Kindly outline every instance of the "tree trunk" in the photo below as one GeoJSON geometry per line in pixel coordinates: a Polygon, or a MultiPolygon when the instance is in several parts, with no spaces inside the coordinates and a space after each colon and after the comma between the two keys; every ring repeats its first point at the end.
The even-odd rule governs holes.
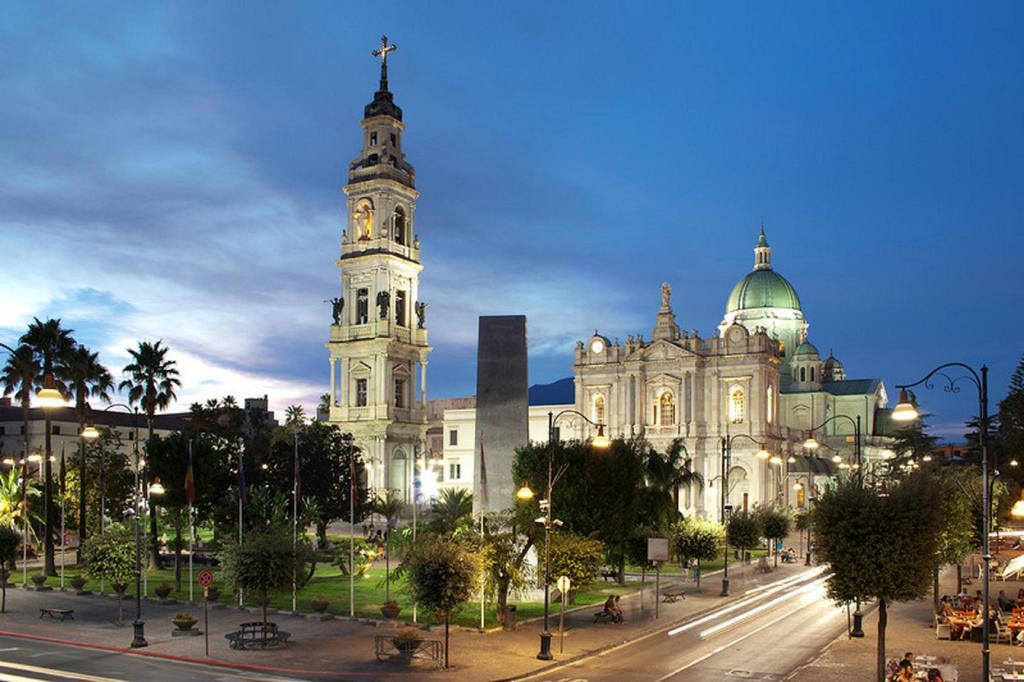
{"type": "Polygon", "coordinates": [[[940,613],[939,580],[940,569],[938,565],[936,565],[933,570],[933,608],[935,613],[940,613]]]}
{"type": "Polygon", "coordinates": [[[176,532],[174,554],[176,590],[181,593],[181,582],[182,578],[181,571],[181,557],[182,535],[182,526],[181,509],[175,513],[175,528],[176,532]]]}
{"type": "Polygon", "coordinates": [[[878,599],[878,626],[876,667],[877,679],[881,682],[885,682],[885,665],[886,661],[885,650],[885,639],[887,620],[887,607],[885,599],[878,599]]]}
{"type": "Polygon", "coordinates": [[[43,456],[44,460],[44,551],[45,555],[44,566],[44,575],[57,576],[55,557],[54,529],[53,508],[52,465],[50,460],[52,443],[51,435],[52,427],[52,420],[48,408],[45,412],[45,452],[43,456]]]}
{"type": "Polygon", "coordinates": [[[620,551],[618,559],[617,582],[620,585],[624,585],[625,579],[624,575],[625,569],[625,548],[620,546],[620,551]]]}
{"type": "Polygon", "coordinates": [[[0,590],[2,590],[2,597],[0,597],[0,613],[6,613],[6,596],[7,576],[7,572],[5,568],[2,575],[3,581],[1,586],[0,584],[0,590]]]}
{"type": "Polygon", "coordinates": [[[318,544],[319,547],[325,547],[327,544],[327,522],[319,520],[316,523],[317,528],[318,544]]]}
{"type": "Polygon", "coordinates": [[[449,627],[450,615],[447,611],[445,615],[444,652],[444,668],[448,670],[449,664],[449,627]]]}
{"type": "Polygon", "coordinates": [[[123,597],[124,591],[120,589],[117,593],[118,597],[118,617],[117,624],[122,626],[123,622],[123,597]]]}
{"type": "Polygon", "coordinates": [[[963,584],[962,579],[962,566],[959,562],[956,567],[957,575],[957,589],[956,593],[958,594],[962,592],[962,588],[963,584]]]}
{"type": "Polygon", "coordinates": [[[701,566],[701,559],[696,560],[697,564],[696,581],[697,590],[700,591],[701,581],[701,575],[702,571],[701,566]]]}
{"type": "Polygon", "coordinates": [[[262,634],[263,645],[266,646],[267,622],[267,594],[265,589],[261,591],[261,597],[262,619],[263,623],[261,628],[262,634]]]}
{"type": "Polygon", "coordinates": [[[773,542],[773,547],[772,547],[774,555],[774,567],[778,568],[778,544],[779,540],[777,537],[773,542]]]}
{"type": "MultiPolygon", "coordinates": [[[[152,498],[148,495],[148,491],[143,491],[144,495],[149,501],[148,503],[150,516],[150,537],[152,545],[150,554],[153,567],[158,569],[161,567],[160,562],[160,553],[158,539],[157,508],[152,498]]],[[[149,444],[153,438],[154,424],[152,415],[147,415],[147,423],[148,437],[146,445],[146,457],[149,458],[150,453],[148,452],[149,444]]]]}

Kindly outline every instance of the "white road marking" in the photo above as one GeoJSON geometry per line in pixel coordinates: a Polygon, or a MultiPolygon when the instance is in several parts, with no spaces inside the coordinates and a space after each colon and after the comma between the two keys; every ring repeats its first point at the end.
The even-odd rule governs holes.
{"type": "MultiPolygon", "coordinates": [[[[43,667],[11,662],[3,661],[0,664],[0,676],[3,679],[16,679],[3,671],[3,669],[8,669],[47,675],[54,676],[61,679],[74,680],[82,682],[124,682],[122,679],[97,676],[71,672],[43,667]]],[[[37,679],[35,678],[16,678],[19,679],[37,679]]]]}

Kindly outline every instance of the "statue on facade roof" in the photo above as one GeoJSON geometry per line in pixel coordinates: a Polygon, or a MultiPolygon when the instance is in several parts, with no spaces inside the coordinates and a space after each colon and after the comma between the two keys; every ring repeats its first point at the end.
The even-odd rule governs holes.
{"type": "Polygon", "coordinates": [[[344,307],[344,297],[336,297],[329,300],[332,305],[332,311],[333,323],[336,325],[340,325],[344,307]]]}
{"type": "Polygon", "coordinates": [[[426,312],[427,303],[420,301],[415,304],[415,310],[418,320],[418,328],[422,329],[425,328],[426,312]]]}
{"type": "Polygon", "coordinates": [[[379,315],[380,319],[387,319],[389,310],[390,300],[390,295],[388,291],[382,291],[377,294],[376,302],[379,308],[379,315]]]}
{"type": "Polygon", "coordinates": [[[661,304],[663,309],[670,307],[670,299],[672,292],[672,288],[669,282],[662,283],[660,288],[661,294],[661,304]]]}

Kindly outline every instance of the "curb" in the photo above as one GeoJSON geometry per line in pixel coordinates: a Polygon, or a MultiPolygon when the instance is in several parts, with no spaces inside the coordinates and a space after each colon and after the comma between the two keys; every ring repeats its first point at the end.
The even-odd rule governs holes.
{"type": "Polygon", "coordinates": [[[93,643],[75,641],[4,630],[0,630],[0,636],[44,642],[110,652],[133,655],[205,666],[260,672],[270,672],[297,675],[321,677],[329,676],[378,677],[379,672],[352,672],[311,670],[229,662],[218,659],[203,659],[135,649],[127,649],[93,643]]]}

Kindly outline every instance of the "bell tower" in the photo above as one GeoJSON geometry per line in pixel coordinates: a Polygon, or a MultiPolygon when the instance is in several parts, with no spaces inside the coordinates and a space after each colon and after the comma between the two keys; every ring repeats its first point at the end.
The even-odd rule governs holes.
{"type": "Polygon", "coordinates": [[[381,60],[380,86],[364,109],[361,151],[350,164],[344,190],[347,197],[347,226],[342,235],[339,266],[341,295],[333,300],[333,322],[328,343],[330,374],[329,423],[351,433],[365,454],[370,488],[380,492],[391,490],[407,502],[413,502],[415,454],[425,447],[426,417],[426,367],[429,348],[426,325],[426,304],[419,299],[420,251],[414,216],[417,197],[414,168],[405,160],[402,137],[405,129],[401,111],[388,88],[388,56],[398,48],[382,37],[381,47],[372,53],[381,60]]]}

